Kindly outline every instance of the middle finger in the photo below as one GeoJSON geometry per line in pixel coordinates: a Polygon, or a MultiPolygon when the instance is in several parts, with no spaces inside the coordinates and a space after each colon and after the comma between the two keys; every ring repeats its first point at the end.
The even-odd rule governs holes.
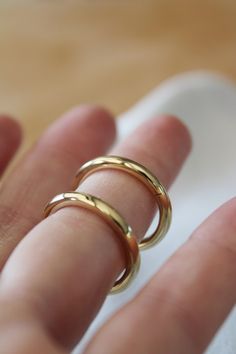
{"type": "MultiPolygon", "coordinates": [[[[119,272],[122,268],[122,253],[110,227],[95,214],[83,209],[68,207],[58,211],[36,227],[22,242],[18,247],[3,271],[1,292],[6,295],[14,298],[14,294],[38,311],[40,318],[55,337],[65,345],[70,345],[81,336],[95,315],[119,272]]],[[[111,153],[119,154],[133,159],[143,164],[152,170],[165,185],[169,186],[180,168],[190,149],[190,139],[186,128],[176,118],[164,116],[158,119],[154,119],[139,128],[124,142],[111,153]]],[[[89,177],[81,186],[81,190],[94,194],[104,199],[118,210],[133,227],[140,240],[150,222],[155,209],[152,195],[142,184],[133,177],[119,171],[109,171],[97,172],[89,177]],[[125,199],[121,192],[125,187],[125,199]]]]}

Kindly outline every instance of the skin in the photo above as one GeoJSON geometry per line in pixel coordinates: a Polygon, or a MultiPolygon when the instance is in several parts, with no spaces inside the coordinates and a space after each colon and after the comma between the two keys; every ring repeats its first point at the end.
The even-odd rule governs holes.
{"type": "MultiPolygon", "coordinates": [[[[45,205],[54,195],[71,189],[72,177],[81,164],[96,156],[105,154],[115,140],[115,124],[111,114],[99,107],[83,106],[71,111],[54,123],[2,184],[0,190],[0,264],[2,271],[0,281],[0,353],[17,354],[40,353],[67,354],[81,338],[98,311],[124,264],[122,249],[112,229],[96,214],[81,208],[69,207],[61,210],[42,221],[42,212],[45,205]]],[[[236,269],[236,200],[232,199],[216,211],[200,226],[183,246],[173,255],[138,295],[112,317],[92,339],[85,350],[84,354],[124,354],[128,353],[145,354],[202,353],[234,305],[236,297],[236,284],[234,280],[236,269]]],[[[123,142],[113,147],[111,153],[131,158],[143,164],[156,174],[165,186],[169,187],[178,173],[191,148],[191,139],[185,126],[176,117],[162,116],[148,121],[123,142]]],[[[132,226],[139,240],[143,237],[154,215],[155,205],[152,195],[137,179],[123,172],[107,170],[94,173],[81,185],[80,190],[99,196],[115,207],[132,226]]],[[[21,135],[19,125],[11,117],[0,117],[0,172],[4,171],[19,145],[21,135]]]]}

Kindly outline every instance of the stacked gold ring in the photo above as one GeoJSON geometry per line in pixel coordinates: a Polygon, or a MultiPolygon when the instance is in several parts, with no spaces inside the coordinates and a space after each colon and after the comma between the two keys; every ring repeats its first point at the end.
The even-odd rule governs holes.
{"type": "Polygon", "coordinates": [[[44,215],[46,217],[60,209],[69,206],[84,207],[95,212],[99,215],[110,225],[120,238],[123,245],[126,262],[125,270],[119,279],[115,283],[111,290],[111,293],[116,293],[125,289],[134,278],[138,271],[140,264],[140,260],[139,249],[146,249],[152,247],[163,239],[169,228],[171,221],[171,202],[165,189],[158,179],[147,168],[132,160],[117,156],[103,156],[94,159],[84,164],[78,171],[75,177],[74,189],[78,188],[82,181],[97,170],[110,169],[117,169],[122,170],[130,174],[146,185],[156,199],[159,211],[159,221],[156,229],[149,237],[145,237],[139,244],[131,228],[122,216],[114,208],[104,201],[96,197],[89,194],[76,192],[67,192],[57,196],[52,199],[45,208],[44,215]]]}
{"type": "Polygon", "coordinates": [[[151,247],[161,241],[166,234],[169,228],[171,221],[171,216],[172,210],[170,200],[166,191],[164,187],[154,174],[145,167],[138,163],[130,159],[125,158],[116,156],[103,156],[94,159],[84,164],[78,171],[75,177],[75,180],[73,188],[77,189],[81,182],[85,180],[91,174],[98,170],[109,169],[117,169],[125,171],[138,179],[145,184],[154,196],[156,200],[159,210],[159,221],[156,230],[149,237],[145,237],[139,244],[140,249],[146,249],[151,247]]]}
{"type": "Polygon", "coordinates": [[[138,245],[137,241],[130,226],[126,222],[122,216],[111,206],[100,199],[91,195],[84,193],[72,192],[68,192],[55,196],[46,207],[44,213],[45,217],[46,217],[62,208],[69,206],[84,207],[97,213],[108,223],[119,236],[125,250],[126,268],[122,275],[115,283],[110,293],[115,293],[119,292],[127,287],[138,271],[140,264],[140,259],[138,245]]]}

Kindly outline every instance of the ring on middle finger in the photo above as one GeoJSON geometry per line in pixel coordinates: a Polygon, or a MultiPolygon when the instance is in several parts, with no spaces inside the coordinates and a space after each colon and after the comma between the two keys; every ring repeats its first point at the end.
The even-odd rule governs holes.
{"type": "Polygon", "coordinates": [[[122,170],[130,174],[136,178],[140,181],[145,184],[154,196],[156,200],[158,206],[159,212],[159,221],[155,231],[149,236],[144,238],[139,244],[139,247],[141,250],[150,248],[160,242],[164,237],[168,231],[171,221],[172,209],[170,200],[168,195],[163,185],[151,171],[144,166],[130,159],[118,156],[102,156],[87,162],[80,168],[76,174],[74,183],[73,188],[77,189],[81,182],[85,180],[91,174],[98,170],[109,169],[117,169],[122,170]]]}

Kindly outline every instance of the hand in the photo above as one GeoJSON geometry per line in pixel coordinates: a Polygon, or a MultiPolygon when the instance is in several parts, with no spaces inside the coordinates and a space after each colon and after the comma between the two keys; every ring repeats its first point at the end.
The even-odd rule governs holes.
{"type": "MultiPolygon", "coordinates": [[[[122,251],[111,228],[96,214],[82,208],[68,207],[59,211],[42,221],[43,207],[54,195],[70,190],[74,174],[82,163],[106,152],[115,138],[115,124],[109,113],[100,108],[84,106],[72,111],[52,125],[1,186],[0,223],[0,265],[2,269],[0,281],[0,353],[21,354],[63,354],[68,353],[83,335],[96,314],[124,265],[122,251]]],[[[201,353],[205,348],[234,305],[236,296],[236,285],[234,281],[236,269],[236,200],[231,200],[214,213],[168,261],[137,296],[109,320],[98,332],[85,350],[85,354],[146,354],[201,353]]],[[[184,125],[174,117],[164,116],[148,121],[123,142],[112,149],[112,153],[133,159],[148,167],[168,187],[174,179],[190,149],[190,137],[184,125]]],[[[118,210],[132,226],[139,239],[143,237],[155,211],[155,203],[147,188],[131,176],[120,171],[109,170],[94,173],[81,186],[81,190],[101,197],[118,210]]],[[[2,172],[19,144],[20,132],[18,125],[8,118],[0,118],[0,168],[2,172]]]]}

